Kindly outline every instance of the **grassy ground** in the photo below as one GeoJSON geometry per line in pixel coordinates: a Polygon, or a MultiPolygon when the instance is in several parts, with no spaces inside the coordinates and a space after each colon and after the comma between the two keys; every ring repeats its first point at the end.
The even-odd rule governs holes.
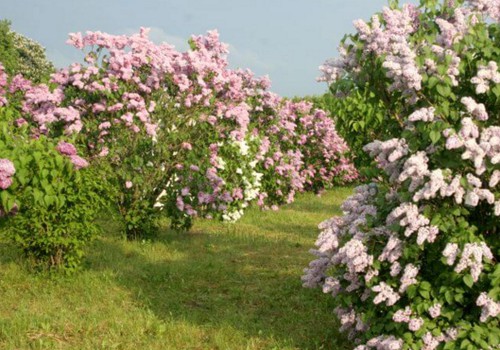
{"type": "Polygon", "coordinates": [[[340,188],[329,192],[320,198],[312,195],[301,195],[294,204],[286,206],[277,212],[249,211],[241,222],[230,226],[208,221],[198,222],[190,233],[182,234],[164,230],[154,241],[128,242],[120,238],[111,218],[106,225],[106,234],[91,245],[83,271],[71,277],[53,278],[29,272],[10,244],[0,243],[0,349],[297,349],[345,349],[332,316],[331,300],[319,291],[301,288],[301,271],[313,257],[308,252],[317,235],[316,225],[322,220],[339,213],[339,204],[351,192],[351,188],[340,188]]]}

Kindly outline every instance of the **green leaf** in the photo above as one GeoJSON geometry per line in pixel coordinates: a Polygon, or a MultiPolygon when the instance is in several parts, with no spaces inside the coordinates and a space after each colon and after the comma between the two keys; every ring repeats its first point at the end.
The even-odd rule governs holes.
{"type": "Polygon", "coordinates": [[[463,277],[463,282],[471,289],[474,284],[474,282],[472,276],[469,274],[468,274],[463,277]]]}
{"type": "Polygon", "coordinates": [[[441,138],[441,134],[440,132],[436,130],[432,130],[431,132],[430,130],[429,136],[433,144],[436,144],[439,139],[441,138]]]}
{"type": "Polygon", "coordinates": [[[441,84],[438,84],[436,87],[436,89],[439,95],[443,97],[449,97],[451,93],[451,89],[450,86],[441,84]]]}

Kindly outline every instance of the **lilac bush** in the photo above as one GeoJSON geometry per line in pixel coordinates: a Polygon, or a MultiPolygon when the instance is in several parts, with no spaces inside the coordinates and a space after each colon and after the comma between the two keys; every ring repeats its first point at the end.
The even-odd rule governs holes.
{"type": "Polygon", "coordinates": [[[11,85],[10,96],[18,99],[22,116],[16,123],[22,127],[27,124],[34,138],[43,135],[63,139],[74,146],[86,159],[79,156],[64,143],[57,148],[80,168],[90,163],[106,169],[106,179],[111,185],[113,198],[125,222],[127,234],[133,237],[154,229],[154,220],[166,212],[175,228],[189,228],[196,217],[217,218],[235,222],[253,201],[266,208],[292,201],[295,192],[309,190],[319,191],[336,180],[340,183],[355,178],[357,173],[346,157],[347,146],[336,133],[334,123],[321,111],[313,110],[310,104],[287,101],[268,91],[270,83],[267,78],[257,78],[249,71],[228,69],[227,46],[220,42],[217,31],[208,32],[206,36],[192,36],[189,42],[192,49],[181,53],[168,44],[157,45],[147,38],[148,30],[143,28],[140,33],[129,36],[92,32],[70,34],[69,43],[84,52],[85,64],[76,63],[53,74],[50,88],[46,85],[34,85],[18,76],[11,85]]]}
{"type": "Polygon", "coordinates": [[[494,349],[500,345],[500,246],[498,238],[500,231],[500,128],[499,124],[500,84],[498,65],[500,59],[499,38],[500,2],[495,1],[423,1],[419,7],[395,4],[372,17],[369,22],[355,21],[356,33],[343,42],[340,59],[323,66],[324,78],[332,84],[332,91],[347,85],[369,90],[373,95],[365,99],[359,96],[358,102],[375,108],[383,100],[386,129],[379,134],[380,139],[368,139],[363,149],[374,160],[371,182],[356,188],[354,195],[342,204],[344,215],[323,222],[314,253],[317,257],[304,272],[303,281],[305,287],[318,287],[334,297],[337,317],[357,350],[377,349],[494,349]]]}

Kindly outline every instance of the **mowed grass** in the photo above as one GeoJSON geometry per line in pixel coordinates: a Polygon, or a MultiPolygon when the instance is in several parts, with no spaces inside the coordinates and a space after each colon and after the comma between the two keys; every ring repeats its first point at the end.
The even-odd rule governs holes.
{"type": "Polygon", "coordinates": [[[330,216],[340,214],[340,204],[351,192],[352,188],[336,188],[319,197],[309,194],[301,195],[294,204],[288,205],[276,212],[251,209],[240,222],[230,225],[200,220],[189,233],[176,233],[165,228],[154,240],[126,241],[120,237],[118,227],[112,217],[105,217],[105,233],[89,247],[83,270],[70,277],[50,277],[32,272],[10,244],[0,242],[0,349],[280,349],[345,349],[346,343],[338,333],[338,327],[333,317],[331,299],[320,291],[302,288],[300,278],[303,269],[313,257],[308,251],[312,247],[317,236],[317,224],[330,216]]]}

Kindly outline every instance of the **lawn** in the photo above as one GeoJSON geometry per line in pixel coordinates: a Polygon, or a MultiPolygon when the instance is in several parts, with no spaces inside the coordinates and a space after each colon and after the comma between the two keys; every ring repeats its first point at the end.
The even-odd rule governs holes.
{"type": "Polygon", "coordinates": [[[229,225],[208,221],[199,221],[189,233],[172,232],[166,228],[153,240],[127,241],[120,237],[118,226],[111,216],[103,220],[105,234],[91,245],[82,271],[70,277],[50,278],[46,275],[31,272],[11,245],[0,242],[0,349],[292,349],[344,349],[346,343],[338,333],[332,312],[331,299],[325,297],[320,291],[301,288],[300,275],[312,257],[308,251],[312,247],[318,232],[316,227],[319,222],[335,214],[340,214],[339,204],[351,193],[352,188],[337,188],[320,197],[309,194],[300,195],[296,202],[276,212],[250,209],[239,223],[229,225]]]}

